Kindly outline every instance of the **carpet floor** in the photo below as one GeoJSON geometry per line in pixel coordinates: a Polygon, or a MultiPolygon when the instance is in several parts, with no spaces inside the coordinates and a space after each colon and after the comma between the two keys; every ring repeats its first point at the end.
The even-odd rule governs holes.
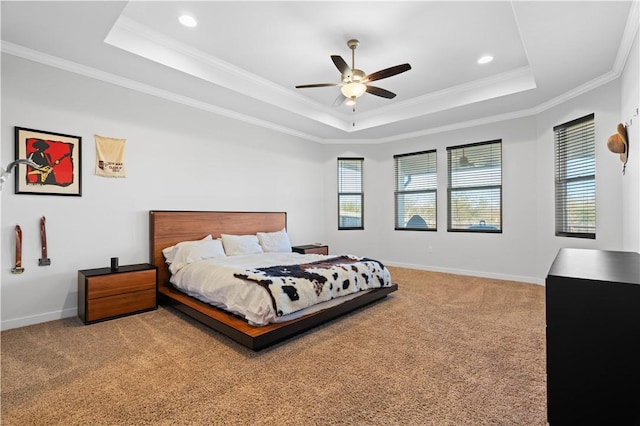
{"type": "Polygon", "coordinates": [[[262,351],[255,353],[176,311],[168,308],[86,326],[76,317],[1,332],[1,419],[3,425],[300,425],[546,425],[544,286],[390,267],[393,279],[400,289],[383,300],[262,351]]]}

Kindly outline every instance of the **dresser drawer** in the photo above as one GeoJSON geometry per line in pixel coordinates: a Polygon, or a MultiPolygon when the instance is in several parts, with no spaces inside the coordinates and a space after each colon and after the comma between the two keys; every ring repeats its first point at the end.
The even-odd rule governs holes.
{"type": "Polygon", "coordinates": [[[145,290],[155,290],[156,284],[156,270],[145,270],[133,272],[99,276],[87,278],[87,299],[89,300],[107,297],[127,293],[145,290]]]}
{"type": "Polygon", "coordinates": [[[118,316],[133,313],[139,311],[154,309],[156,308],[156,290],[155,287],[152,289],[120,294],[87,301],[87,308],[86,321],[89,322],[118,316]]]}

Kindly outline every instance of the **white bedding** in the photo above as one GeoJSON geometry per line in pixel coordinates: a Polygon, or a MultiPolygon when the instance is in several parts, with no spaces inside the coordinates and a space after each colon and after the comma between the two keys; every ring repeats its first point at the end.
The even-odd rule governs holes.
{"type": "Polygon", "coordinates": [[[171,277],[170,281],[174,286],[187,294],[204,302],[242,316],[252,325],[261,326],[269,323],[286,321],[339,304],[359,296],[361,292],[328,301],[285,316],[276,316],[271,299],[267,291],[256,283],[237,278],[232,274],[254,268],[281,265],[290,265],[313,262],[333,257],[319,254],[302,254],[289,252],[287,253],[265,253],[230,256],[197,261],[184,266],[171,277]]]}

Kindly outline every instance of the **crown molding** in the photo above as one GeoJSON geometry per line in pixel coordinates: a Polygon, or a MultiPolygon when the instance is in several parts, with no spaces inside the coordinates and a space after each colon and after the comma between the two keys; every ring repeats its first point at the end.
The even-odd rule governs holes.
{"type": "Polygon", "coordinates": [[[356,119],[359,130],[375,127],[384,124],[388,124],[402,120],[419,117],[446,110],[524,91],[536,88],[534,76],[530,67],[526,66],[503,73],[459,85],[387,106],[368,113],[361,114],[356,119]]]}
{"type": "Polygon", "coordinates": [[[250,124],[311,141],[320,143],[324,139],[264,120],[259,119],[185,96],[142,83],[70,61],[5,41],[2,41],[1,50],[4,53],[87,77],[119,86],[177,103],[220,115],[250,124]]]}
{"type": "Polygon", "coordinates": [[[400,134],[389,137],[374,139],[324,139],[322,143],[329,144],[377,144],[395,142],[425,136],[474,127],[521,118],[538,115],[545,111],[608,83],[618,78],[621,74],[611,71],[544,103],[534,107],[517,111],[475,119],[438,127],[433,127],[424,130],[413,132],[400,134]]]}
{"type": "Polygon", "coordinates": [[[350,122],[348,116],[283,87],[222,60],[164,35],[124,16],[120,16],[104,40],[108,44],[133,54],[233,91],[343,131],[349,131],[350,122]]]}
{"type": "Polygon", "coordinates": [[[622,40],[617,53],[613,68],[613,70],[619,77],[623,70],[631,51],[631,49],[640,25],[640,2],[637,0],[632,1],[630,10],[623,34],[622,40]]]}
{"type": "Polygon", "coordinates": [[[471,120],[456,123],[437,127],[433,127],[419,131],[405,133],[383,138],[375,139],[324,139],[323,144],[381,144],[401,141],[436,134],[453,131],[511,120],[530,116],[538,114],[534,108],[529,109],[502,114],[471,120]]]}
{"type": "Polygon", "coordinates": [[[535,88],[535,82],[532,71],[528,66],[401,102],[359,114],[356,118],[358,126],[352,126],[353,117],[319,103],[288,89],[162,34],[124,16],[120,16],[105,39],[108,44],[228,89],[348,133],[352,133],[464,105],[535,88]]]}
{"type": "Polygon", "coordinates": [[[619,78],[623,72],[640,25],[640,1],[633,0],[625,28],[612,70],[550,100],[531,108],[513,112],[476,119],[438,127],[434,127],[420,131],[400,134],[389,137],[374,139],[324,139],[322,143],[329,144],[378,144],[394,142],[473,127],[537,115],[543,112],[619,78]]]}

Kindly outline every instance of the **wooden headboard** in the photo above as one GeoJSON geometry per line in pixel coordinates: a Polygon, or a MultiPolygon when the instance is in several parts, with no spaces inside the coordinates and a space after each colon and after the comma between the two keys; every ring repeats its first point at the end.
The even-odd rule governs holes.
{"type": "Polygon", "coordinates": [[[158,267],[158,286],[167,286],[170,277],[170,273],[161,250],[182,241],[201,239],[210,234],[215,238],[219,238],[221,234],[250,235],[260,232],[275,232],[286,228],[286,212],[218,212],[196,211],[149,211],[150,263],[158,267]]]}

